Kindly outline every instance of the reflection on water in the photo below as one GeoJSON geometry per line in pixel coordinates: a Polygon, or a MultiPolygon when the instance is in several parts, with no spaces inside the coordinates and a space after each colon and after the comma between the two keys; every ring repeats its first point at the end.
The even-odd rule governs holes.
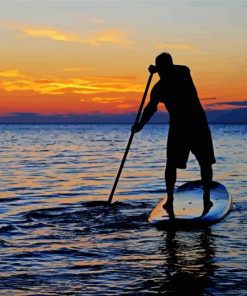
{"type": "Polygon", "coordinates": [[[215,252],[214,249],[214,241],[211,235],[211,228],[207,228],[197,232],[186,232],[181,235],[174,230],[168,231],[165,237],[165,243],[162,251],[167,255],[167,259],[163,269],[166,270],[164,282],[161,288],[162,291],[169,291],[177,295],[182,291],[188,293],[193,293],[193,295],[203,295],[212,285],[211,280],[217,267],[214,261],[215,252]]]}
{"type": "MultiPolygon", "coordinates": [[[[165,150],[167,131],[167,125],[151,125],[146,127],[142,133],[136,135],[114,198],[117,202],[111,206],[96,201],[107,200],[126,145],[130,127],[126,125],[0,125],[0,249],[0,295],[147,295],[151,294],[177,295],[181,291],[195,295],[246,295],[246,271],[245,267],[246,241],[246,212],[247,176],[246,159],[247,127],[243,125],[211,126],[216,150],[217,162],[215,166],[215,179],[227,186],[233,197],[234,204],[233,211],[221,222],[204,229],[161,229],[155,228],[147,223],[147,216],[165,192],[164,182],[165,150]]],[[[188,169],[179,171],[177,185],[189,180],[198,179],[199,173],[197,162],[191,156],[188,169]]]]}

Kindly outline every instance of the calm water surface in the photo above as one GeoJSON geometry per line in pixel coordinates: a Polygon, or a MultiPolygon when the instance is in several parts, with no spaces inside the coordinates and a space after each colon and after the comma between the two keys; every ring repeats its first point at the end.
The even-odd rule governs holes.
{"type": "MultiPolygon", "coordinates": [[[[219,223],[204,229],[182,230],[160,230],[146,223],[150,211],[165,193],[164,179],[165,151],[167,132],[167,125],[149,125],[140,133],[135,136],[126,164],[114,197],[116,203],[111,206],[91,203],[96,200],[107,200],[113,184],[129,135],[130,125],[0,125],[0,258],[0,295],[153,295],[157,294],[176,295],[187,293],[194,295],[246,295],[246,236],[247,154],[246,150],[247,138],[247,125],[211,125],[217,160],[214,170],[215,180],[224,183],[232,194],[234,203],[231,213],[219,223]]],[[[187,170],[179,170],[177,186],[186,181],[199,178],[198,165],[191,155],[187,170]]]]}

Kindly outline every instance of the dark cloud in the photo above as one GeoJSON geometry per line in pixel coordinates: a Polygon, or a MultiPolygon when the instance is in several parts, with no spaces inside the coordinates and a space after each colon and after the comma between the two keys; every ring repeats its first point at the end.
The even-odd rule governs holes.
{"type": "MultiPolygon", "coordinates": [[[[247,100],[243,101],[231,101],[229,102],[225,101],[212,103],[207,105],[208,106],[212,107],[217,106],[228,105],[240,107],[247,107],[247,100]]],[[[208,100],[211,98],[206,99],[208,100]]]]}
{"type": "Polygon", "coordinates": [[[207,101],[211,100],[215,100],[218,98],[216,97],[210,97],[206,98],[200,98],[201,101],[206,101],[207,99],[207,101]]]}
{"type": "Polygon", "coordinates": [[[241,101],[233,102],[235,101],[229,102],[228,102],[223,103],[227,105],[240,106],[247,107],[247,100],[245,101],[241,101]]]}

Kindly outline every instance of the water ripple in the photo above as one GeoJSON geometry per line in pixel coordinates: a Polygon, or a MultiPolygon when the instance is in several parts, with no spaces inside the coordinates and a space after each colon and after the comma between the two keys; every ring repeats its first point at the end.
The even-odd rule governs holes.
{"type": "MultiPolygon", "coordinates": [[[[246,287],[245,251],[246,247],[246,212],[247,174],[246,161],[247,126],[225,125],[211,126],[217,159],[217,163],[214,167],[214,175],[216,180],[225,184],[233,196],[234,204],[232,212],[221,222],[208,228],[189,229],[160,229],[152,227],[147,223],[147,218],[152,208],[165,194],[164,174],[165,162],[165,146],[167,134],[167,126],[159,125],[145,127],[142,134],[136,134],[111,206],[107,202],[125,147],[129,133],[130,125],[0,125],[0,157],[1,161],[0,180],[0,197],[1,203],[0,218],[0,295],[16,295],[150,295],[154,294],[179,295],[181,288],[184,292],[193,290],[194,295],[245,295],[246,287]]],[[[190,156],[187,170],[179,170],[177,186],[189,180],[198,179],[199,173],[197,162],[190,156]]]]}

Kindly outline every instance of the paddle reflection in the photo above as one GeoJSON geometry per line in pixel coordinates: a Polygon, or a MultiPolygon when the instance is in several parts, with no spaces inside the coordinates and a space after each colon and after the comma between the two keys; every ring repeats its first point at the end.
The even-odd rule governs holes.
{"type": "Polygon", "coordinates": [[[165,253],[167,259],[164,264],[165,276],[164,282],[161,285],[161,292],[169,292],[174,295],[180,295],[183,290],[183,294],[187,292],[194,295],[204,295],[205,290],[212,285],[210,282],[216,268],[213,260],[215,256],[214,243],[210,228],[207,228],[195,233],[187,232],[181,232],[174,230],[168,230],[165,234],[165,244],[162,248],[162,252],[165,253]]]}

